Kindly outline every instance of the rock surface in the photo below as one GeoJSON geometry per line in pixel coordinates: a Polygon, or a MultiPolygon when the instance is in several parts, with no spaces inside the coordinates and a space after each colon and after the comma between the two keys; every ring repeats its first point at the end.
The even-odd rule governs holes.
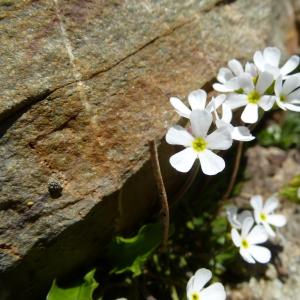
{"type": "MultiPolygon", "coordinates": [[[[219,68],[232,58],[249,59],[255,50],[268,45],[275,45],[294,53],[297,35],[293,17],[293,9],[289,1],[265,0],[219,1],[215,0],[163,1],[46,0],[0,1],[0,89],[0,121],[0,299],[34,299],[48,288],[53,278],[63,275],[96,259],[105,242],[113,233],[129,229],[151,213],[156,192],[149,164],[147,142],[152,139],[161,139],[169,125],[179,121],[178,117],[170,108],[168,99],[170,95],[185,96],[190,90],[209,86],[219,68]]],[[[167,183],[170,192],[185,178],[175,173],[164,159],[172,149],[162,144],[161,149],[164,174],[172,174],[167,183]]]]}
{"type": "MultiPolygon", "coordinates": [[[[277,238],[271,242],[275,245],[273,252],[273,261],[268,266],[264,274],[256,277],[254,276],[247,281],[240,283],[233,288],[228,287],[229,295],[229,299],[234,300],[278,300],[282,299],[291,300],[299,299],[300,287],[300,247],[299,236],[300,206],[290,202],[285,199],[281,199],[281,205],[280,212],[286,216],[288,221],[286,227],[277,230],[277,238]],[[277,248],[279,250],[277,254],[274,250],[277,248]]],[[[248,150],[248,166],[246,170],[250,179],[245,182],[241,193],[242,197],[237,197],[235,200],[241,208],[249,206],[249,194],[261,194],[266,198],[280,190],[284,186],[296,175],[300,175],[300,151],[292,150],[287,152],[276,148],[265,148],[257,146],[248,150]]]]}

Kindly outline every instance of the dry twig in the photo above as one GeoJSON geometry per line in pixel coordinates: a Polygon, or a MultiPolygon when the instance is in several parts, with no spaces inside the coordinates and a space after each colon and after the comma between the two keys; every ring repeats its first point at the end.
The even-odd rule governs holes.
{"type": "Polygon", "coordinates": [[[165,250],[167,245],[168,238],[169,232],[169,208],[166,191],[165,188],[162,176],[159,162],[156,142],[153,140],[149,142],[150,155],[156,183],[159,194],[159,198],[161,203],[162,211],[163,234],[162,249],[165,250]]]}

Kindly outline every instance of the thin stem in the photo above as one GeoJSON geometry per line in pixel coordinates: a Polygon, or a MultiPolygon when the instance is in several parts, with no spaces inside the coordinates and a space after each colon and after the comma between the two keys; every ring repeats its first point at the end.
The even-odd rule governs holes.
{"type": "Polygon", "coordinates": [[[194,182],[199,172],[200,166],[200,164],[196,164],[196,165],[192,170],[192,171],[187,179],[184,183],[183,185],[172,201],[171,207],[172,205],[172,207],[176,205],[183,197],[189,190],[194,182]]]}
{"type": "Polygon", "coordinates": [[[241,142],[239,142],[237,148],[237,152],[236,157],[234,163],[234,167],[233,172],[231,176],[229,184],[225,193],[222,199],[223,201],[227,199],[230,195],[233,189],[238,173],[239,170],[242,153],[243,147],[243,143],[241,142]]]}
{"type": "Polygon", "coordinates": [[[161,203],[162,211],[163,234],[162,249],[163,251],[166,250],[169,232],[169,219],[170,221],[169,212],[169,208],[166,191],[165,188],[161,172],[161,170],[159,162],[156,142],[153,140],[149,142],[150,155],[156,183],[159,194],[159,198],[161,203]]]}

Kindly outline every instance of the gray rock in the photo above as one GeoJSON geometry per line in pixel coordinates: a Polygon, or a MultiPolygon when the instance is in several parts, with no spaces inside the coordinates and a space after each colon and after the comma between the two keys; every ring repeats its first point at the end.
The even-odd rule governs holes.
{"type": "MultiPolygon", "coordinates": [[[[293,300],[297,299],[300,292],[300,253],[299,230],[300,214],[299,205],[291,203],[286,199],[281,199],[281,206],[279,212],[285,215],[288,221],[286,226],[277,230],[276,237],[272,242],[273,246],[273,260],[268,266],[265,274],[241,283],[237,286],[227,288],[229,299],[234,300],[281,300],[279,299],[293,300]],[[275,251],[277,247],[281,251],[275,251]]],[[[300,175],[300,152],[295,150],[285,151],[275,148],[265,148],[257,146],[247,151],[248,161],[247,171],[249,178],[245,183],[240,196],[235,199],[239,206],[249,206],[249,195],[258,194],[268,197],[277,192],[291,180],[296,175],[300,175]]]]}

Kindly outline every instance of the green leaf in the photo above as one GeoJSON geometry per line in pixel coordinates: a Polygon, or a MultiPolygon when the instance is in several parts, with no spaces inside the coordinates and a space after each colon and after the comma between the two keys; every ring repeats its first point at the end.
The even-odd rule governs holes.
{"type": "Polygon", "coordinates": [[[296,175],[289,183],[289,184],[283,187],[279,192],[280,196],[287,199],[292,202],[298,203],[299,205],[300,201],[299,193],[300,185],[300,175],[296,175]]]}
{"type": "Polygon", "coordinates": [[[94,279],[95,269],[94,269],[88,273],[84,276],[84,281],[81,283],[75,286],[66,288],[61,288],[57,286],[56,281],[55,279],[53,282],[51,288],[48,294],[46,299],[49,300],[93,300],[92,296],[95,289],[97,288],[98,284],[96,280],[94,279]]]}
{"type": "Polygon", "coordinates": [[[211,224],[212,228],[212,233],[217,236],[221,234],[226,234],[227,232],[228,223],[227,218],[222,216],[218,216],[213,220],[211,224]]]}
{"type": "Polygon", "coordinates": [[[109,251],[109,256],[110,260],[115,266],[111,271],[111,273],[120,274],[128,271],[132,272],[134,277],[140,275],[142,272],[142,268],[147,259],[160,244],[162,239],[162,235],[163,229],[161,224],[155,223],[153,224],[148,224],[141,227],[137,235],[131,238],[116,237],[111,243],[108,249],[109,251]]]}
{"type": "Polygon", "coordinates": [[[266,146],[277,146],[281,148],[286,149],[293,147],[300,147],[300,120],[299,115],[295,112],[287,112],[284,118],[283,124],[279,125],[274,123],[270,125],[265,129],[261,131],[258,135],[258,140],[261,145],[266,146]]]}

